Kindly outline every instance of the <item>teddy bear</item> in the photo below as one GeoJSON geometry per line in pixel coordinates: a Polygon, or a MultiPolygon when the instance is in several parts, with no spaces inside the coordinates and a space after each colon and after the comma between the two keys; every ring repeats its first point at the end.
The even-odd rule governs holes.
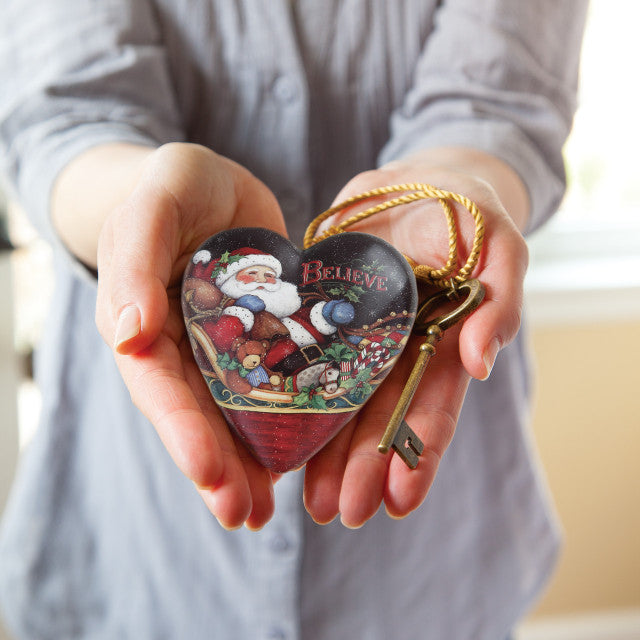
{"type": "Polygon", "coordinates": [[[232,347],[236,359],[243,368],[228,369],[226,373],[225,385],[234,392],[247,395],[253,388],[270,389],[268,390],[278,389],[282,383],[281,376],[267,369],[263,361],[269,347],[269,341],[246,340],[241,337],[234,340],[232,347]]]}

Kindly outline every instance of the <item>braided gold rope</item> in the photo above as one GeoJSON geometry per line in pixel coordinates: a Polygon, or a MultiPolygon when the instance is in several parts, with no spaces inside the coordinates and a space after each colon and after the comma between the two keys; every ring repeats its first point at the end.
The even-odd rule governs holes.
{"type": "MultiPolygon", "coordinates": [[[[358,213],[336,226],[331,226],[323,233],[314,237],[314,233],[321,222],[331,215],[368,197],[372,197],[377,194],[370,192],[355,197],[325,212],[316,218],[309,227],[305,236],[305,248],[335,234],[343,232],[346,227],[390,208],[422,199],[431,197],[423,192],[419,191],[389,200],[369,208],[358,213]]],[[[415,272],[419,268],[420,276],[416,273],[416,277],[427,279],[431,282],[448,281],[458,264],[457,249],[457,239],[455,219],[449,201],[440,199],[447,220],[449,239],[449,255],[446,265],[439,270],[425,265],[418,265],[412,259],[407,258],[415,272]]]]}
{"type": "Polygon", "coordinates": [[[464,196],[422,183],[408,183],[377,188],[354,196],[325,211],[316,217],[309,225],[304,236],[303,245],[305,249],[331,236],[344,232],[346,228],[371,216],[391,208],[423,199],[437,199],[443,208],[447,222],[449,241],[449,254],[445,266],[439,269],[416,263],[412,258],[405,256],[417,279],[443,288],[452,287],[467,280],[478,262],[484,237],[484,222],[483,217],[476,204],[464,196]],[[466,262],[454,275],[455,270],[458,265],[457,228],[450,201],[457,202],[466,208],[474,219],[475,227],[473,244],[466,262]],[[400,192],[411,192],[398,197],[388,200],[357,213],[338,224],[330,227],[317,236],[315,234],[322,222],[334,214],[365,200],[380,196],[400,192]]]}

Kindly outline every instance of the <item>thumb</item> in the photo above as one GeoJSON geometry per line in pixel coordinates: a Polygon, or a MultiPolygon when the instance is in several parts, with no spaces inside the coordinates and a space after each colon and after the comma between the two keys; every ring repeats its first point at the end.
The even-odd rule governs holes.
{"type": "Polygon", "coordinates": [[[523,284],[528,262],[528,256],[525,243],[519,233],[515,232],[495,247],[491,231],[488,235],[486,266],[480,276],[486,288],[485,299],[477,310],[464,322],[460,335],[460,352],[463,363],[468,373],[475,378],[483,380],[489,376],[499,351],[515,338],[520,328],[523,303],[523,284]]]}
{"type": "Polygon", "coordinates": [[[167,289],[171,276],[173,258],[171,250],[171,221],[176,219],[171,203],[163,202],[157,197],[143,201],[139,198],[135,197],[115,210],[105,223],[101,233],[98,248],[98,288],[96,310],[96,323],[103,339],[119,353],[124,354],[138,353],[156,340],[166,323],[169,307],[167,289]]]}

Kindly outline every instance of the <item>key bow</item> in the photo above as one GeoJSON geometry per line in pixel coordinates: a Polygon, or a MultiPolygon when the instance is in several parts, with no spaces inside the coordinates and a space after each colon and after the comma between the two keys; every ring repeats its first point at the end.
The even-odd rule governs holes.
{"type": "Polygon", "coordinates": [[[436,326],[444,331],[469,315],[478,307],[484,298],[485,290],[481,282],[476,279],[471,279],[446,290],[439,292],[426,300],[418,309],[412,332],[421,335],[427,335],[429,327],[436,326]],[[433,319],[427,319],[434,309],[444,302],[459,300],[462,292],[467,292],[465,299],[456,308],[433,319]]]}

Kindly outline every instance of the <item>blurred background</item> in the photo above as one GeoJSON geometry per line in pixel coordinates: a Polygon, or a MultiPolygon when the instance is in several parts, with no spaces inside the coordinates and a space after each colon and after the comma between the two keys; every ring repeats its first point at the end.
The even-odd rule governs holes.
{"type": "Polygon", "coordinates": [[[517,640],[640,640],[640,173],[636,153],[639,136],[640,90],[629,78],[629,65],[640,58],[640,43],[635,29],[640,19],[639,3],[592,0],[582,54],[580,105],[565,152],[570,187],[558,217],[530,239],[532,264],[526,284],[528,319],[537,372],[533,430],[565,533],[565,546],[556,574],[542,599],[517,640]]]}
{"type": "MultiPolygon", "coordinates": [[[[564,530],[565,546],[558,569],[545,595],[517,633],[517,640],[640,640],[640,259],[640,183],[637,156],[640,92],[627,70],[634,60],[640,60],[640,43],[635,29],[640,20],[640,5],[621,1],[592,0],[583,49],[580,105],[565,153],[570,186],[559,216],[530,238],[532,263],[526,285],[527,323],[537,371],[533,432],[564,530]]],[[[39,240],[19,210],[0,195],[0,449],[0,514],[4,505],[20,450],[26,447],[37,423],[40,395],[31,378],[31,354],[46,323],[45,312],[52,286],[49,248],[39,240]]]]}

